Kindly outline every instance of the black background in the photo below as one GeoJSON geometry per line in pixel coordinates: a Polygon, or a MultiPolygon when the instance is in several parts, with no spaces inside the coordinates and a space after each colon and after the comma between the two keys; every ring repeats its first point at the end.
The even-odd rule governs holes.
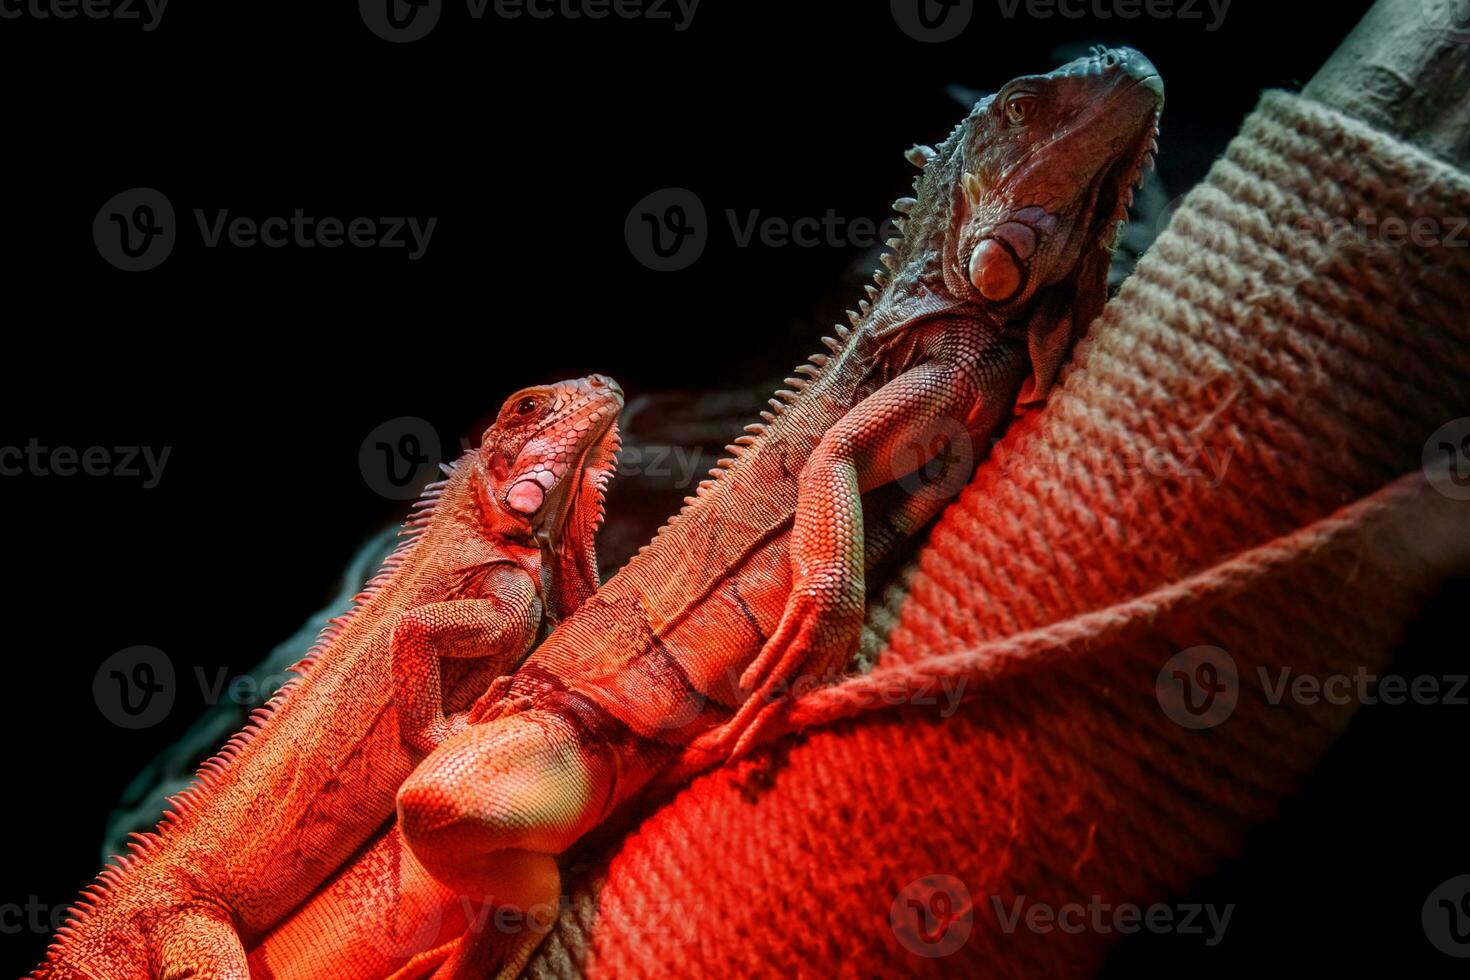
{"type": "MultiPolygon", "coordinates": [[[[776,4],[704,0],[687,31],[661,20],[473,20],[452,0],[435,32],[416,44],[390,45],[367,31],[354,4],[175,4],[151,33],[134,21],[0,20],[6,154],[4,373],[0,386],[0,445],[172,447],[161,484],[147,490],[132,479],[28,476],[0,478],[7,524],[5,585],[7,798],[0,903],[66,905],[94,874],[103,819],[134,772],[205,708],[184,698],[160,725],[133,733],[108,724],[91,698],[92,674],[112,652],[141,643],[160,647],[184,668],[245,670],[327,599],[348,556],[367,534],[400,518],[404,506],[373,493],[358,468],[358,446],[374,426],[402,415],[428,418],[448,444],[478,431],[508,392],[528,383],[606,371],[633,394],[672,388],[720,388],[779,378],[859,294],[858,248],[737,248],[722,219],[725,208],[787,218],[826,213],[881,219],[912,178],[902,150],[942,139],[963,112],[945,86],[992,89],[1016,74],[1049,69],[1062,45],[1132,42],[1154,58],[1169,84],[1159,172],[1172,195],[1196,183],[1265,87],[1302,84],[1368,6],[1363,1],[1316,5],[1236,0],[1219,31],[1198,20],[1004,19],[996,2],[981,2],[961,39],[931,46],[904,36],[884,3],[776,4]],[[428,255],[411,263],[403,251],[203,248],[191,210],[239,215],[438,216],[428,255]],[[638,198],[669,185],[695,190],[714,218],[710,248],[690,270],[659,275],[636,263],[624,241],[623,220],[638,198]],[[141,185],[163,190],[179,213],[180,243],[160,269],[130,275],[108,266],[92,243],[91,221],[111,195],[141,185]]],[[[1206,950],[1196,938],[1138,937],[1117,950],[1114,972],[1236,973],[1259,963],[1325,970],[1402,965],[1422,975],[1458,966],[1430,949],[1419,925],[1420,904],[1437,883],[1470,870],[1459,799],[1468,708],[1368,708],[1283,820],[1254,834],[1249,855],[1197,890],[1196,900],[1238,904],[1224,945],[1206,950]]],[[[1433,631],[1456,623],[1470,590],[1452,588],[1402,656],[1404,672],[1452,673],[1464,660],[1433,631]]],[[[0,971],[18,974],[36,962],[49,938],[25,928],[0,934],[0,971]]]]}

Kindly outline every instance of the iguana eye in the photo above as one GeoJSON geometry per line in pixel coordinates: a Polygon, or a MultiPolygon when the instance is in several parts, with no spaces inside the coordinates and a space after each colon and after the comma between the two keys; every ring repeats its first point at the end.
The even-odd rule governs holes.
{"type": "Polygon", "coordinates": [[[1034,96],[1022,94],[1014,96],[1007,100],[1005,107],[1007,119],[1014,125],[1020,125],[1025,122],[1035,100],[1034,96]]]}
{"type": "Polygon", "coordinates": [[[533,397],[527,397],[520,400],[516,405],[514,411],[519,415],[523,417],[528,416],[534,413],[538,406],[538,401],[533,397]]]}

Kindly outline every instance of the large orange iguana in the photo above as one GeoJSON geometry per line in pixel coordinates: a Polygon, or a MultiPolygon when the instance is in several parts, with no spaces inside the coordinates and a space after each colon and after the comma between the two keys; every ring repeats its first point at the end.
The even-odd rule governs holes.
{"type": "Polygon", "coordinates": [[[43,978],[244,980],[249,976],[244,947],[303,901],[392,816],[396,790],[421,756],[415,748],[444,738],[444,709],[463,709],[494,678],[517,662],[550,625],[566,617],[597,587],[594,538],[614,460],[622,395],[614,381],[595,377],[520,391],[507,402],[479,448],[467,453],[427,492],[405,530],[406,540],[364,590],[352,612],[330,624],[307,657],[308,665],[199,774],[197,784],[175,799],[158,834],[139,835],[132,851],[90,886],[34,976],[43,978]]]}
{"type": "MultiPolygon", "coordinates": [[[[923,168],[915,198],[898,202],[907,223],[860,314],[797,379],[675,519],[511,675],[498,680],[470,712],[468,728],[451,734],[406,780],[398,795],[400,831],[416,857],[435,878],[461,894],[512,908],[555,907],[561,884],[556,856],[634,795],[696,737],[720,728],[725,751],[740,755],[788,700],[777,696],[797,679],[826,678],[842,669],[856,645],[864,612],[866,568],[941,510],[946,496],[915,476],[945,451],[986,446],[1015,409],[1044,401],[1076,339],[1104,305],[1110,253],[1136,182],[1154,147],[1164,88],[1153,66],[1135,50],[1101,50],[1049,74],[1018,78],[981,102],[938,149],[916,148],[909,157],[923,168]]],[[[442,974],[473,976],[519,970],[540,933],[489,928],[440,955],[442,974]]]]}

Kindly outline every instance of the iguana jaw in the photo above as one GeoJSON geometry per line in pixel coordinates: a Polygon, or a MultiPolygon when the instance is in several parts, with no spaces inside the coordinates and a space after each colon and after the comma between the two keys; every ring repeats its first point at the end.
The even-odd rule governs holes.
{"type": "Polygon", "coordinates": [[[585,432],[565,472],[546,493],[544,502],[530,522],[537,538],[558,542],[575,526],[581,523],[600,524],[602,503],[607,480],[611,476],[620,444],[616,422],[623,403],[620,392],[615,401],[609,400],[601,409],[594,425],[585,432]]]}
{"type": "Polygon", "coordinates": [[[617,454],[621,446],[616,422],[604,428],[601,438],[589,446],[578,463],[580,477],[556,527],[544,529],[538,537],[542,546],[542,562],[546,618],[553,625],[565,618],[595,592],[600,583],[596,552],[596,535],[604,520],[606,488],[615,472],[617,454]]]}
{"type": "Polygon", "coordinates": [[[1146,104],[1157,92],[1158,108],[1141,110],[1147,114],[1133,141],[1125,146],[1113,165],[1094,185],[1095,192],[1089,212],[1093,221],[1083,231],[1080,244],[1096,243],[1105,248],[1113,248],[1118,230],[1127,218],[1136,190],[1142,187],[1145,170],[1152,167],[1154,155],[1157,151],[1158,122],[1163,100],[1162,82],[1157,74],[1136,83],[1132,90],[1120,94],[1119,98],[1131,97],[1146,104]]]}

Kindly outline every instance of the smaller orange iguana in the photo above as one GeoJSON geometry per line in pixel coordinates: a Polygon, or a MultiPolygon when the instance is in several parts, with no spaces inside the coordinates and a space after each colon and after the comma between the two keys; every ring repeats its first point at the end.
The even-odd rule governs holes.
{"type": "MultiPolygon", "coordinates": [[[[1112,249],[1138,179],[1154,153],[1164,85],[1148,59],[1127,48],[1103,49],[1046,75],[1019,77],[980,103],[939,148],[915,147],[908,158],[922,169],[915,197],[897,202],[905,222],[865,303],[789,385],[656,539],[555,631],[514,674],[500,679],[404,783],[399,793],[399,833],[411,852],[399,866],[391,834],[293,918],[294,948],[303,951],[355,914],[354,900],[398,902],[397,912],[375,910],[369,922],[397,923],[395,938],[436,941],[431,923],[414,935],[414,917],[464,919],[445,899],[452,894],[512,911],[555,910],[560,894],[559,855],[643,788],[696,739],[739,756],[787,703],[781,692],[840,672],[858,643],[869,569],[938,514],[948,498],[949,474],[936,484],[917,477],[920,470],[966,468],[964,442],[983,452],[1016,410],[1044,402],[1076,340],[1103,307],[1112,249]]],[[[400,974],[475,977],[519,972],[545,930],[493,916],[411,962],[400,974]]],[[[345,953],[316,967],[344,977],[373,977],[374,965],[345,953]]]]}
{"type": "Polygon", "coordinates": [[[393,816],[395,792],[421,756],[419,748],[445,738],[445,711],[462,709],[496,677],[516,664],[551,625],[570,615],[598,586],[594,541],[615,456],[622,390],[603,376],[518,391],[507,402],[480,445],[449,467],[447,479],[429,488],[405,528],[405,541],[361,594],[352,612],[330,623],[294,678],[200,772],[196,784],[176,798],[156,834],[143,835],[88,888],[33,977],[100,980],[248,980],[245,947],[299,905],[393,816]]]}

